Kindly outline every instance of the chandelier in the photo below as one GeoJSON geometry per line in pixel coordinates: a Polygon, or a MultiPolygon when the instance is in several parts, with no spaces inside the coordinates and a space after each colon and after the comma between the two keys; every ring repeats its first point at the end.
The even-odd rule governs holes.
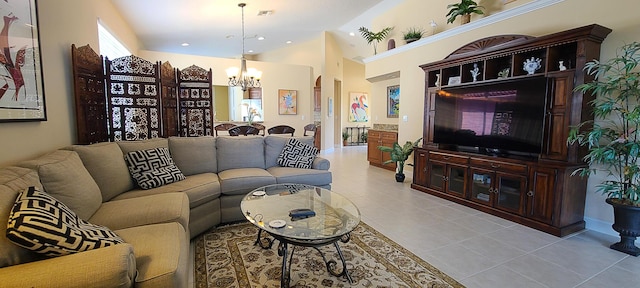
{"type": "Polygon", "coordinates": [[[248,88],[261,87],[260,79],[262,74],[262,72],[252,68],[247,69],[246,65],[245,50],[244,39],[245,41],[244,22],[244,7],[247,5],[244,3],[239,3],[238,5],[242,10],[242,47],[241,68],[239,69],[236,67],[231,67],[226,70],[226,73],[229,78],[229,86],[235,87],[239,86],[245,92],[248,88]]]}

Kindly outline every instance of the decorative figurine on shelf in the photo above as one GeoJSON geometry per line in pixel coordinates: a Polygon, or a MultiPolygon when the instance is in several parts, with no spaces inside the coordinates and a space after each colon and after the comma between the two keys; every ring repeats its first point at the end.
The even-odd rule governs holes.
{"type": "Polygon", "coordinates": [[[541,59],[539,58],[532,57],[529,59],[525,60],[523,66],[523,70],[524,70],[530,75],[534,74],[535,72],[541,68],[541,59]]]}
{"type": "Polygon", "coordinates": [[[473,78],[473,82],[476,82],[477,80],[477,76],[480,74],[478,64],[476,63],[473,64],[474,68],[471,70],[470,71],[473,78]]]}
{"type": "Polygon", "coordinates": [[[563,71],[567,69],[567,67],[565,67],[563,62],[565,61],[559,61],[559,71],[563,71]]]}
{"type": "Polygon", "coordinates": [[[439,87],[440,85],[440,74],[436,74],[435,87],[439,87]]]}
{"type": "Polygon", "coordinates": [[[504,68],[506,69],[502,69],[498,74],[498,79],[505,79],[509,77],[510,68],[504,68]]]}

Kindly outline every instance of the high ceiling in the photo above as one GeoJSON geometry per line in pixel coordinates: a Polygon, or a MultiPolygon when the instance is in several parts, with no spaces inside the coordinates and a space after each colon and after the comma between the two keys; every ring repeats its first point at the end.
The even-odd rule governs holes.
{"type": "Polygon", "coordinates": [[[258,54],[303,42],[319,37],[323,31],[330,31],[336,36],[347,58],[360,59],[371,54],[366,42],[358,35],[357,28],[361,26],[370,26],[373,18],[380,13],[394,6],[403,0],[240,0],[236,1],[224,0],[111,0],[138,36],[145,50],[226,58],[239,58],[242,52],[242,9],[237,5],[241,2],[248,4],[244,7],[245,39],[245,54],[258,54]],[[257,16],[261,11],[272,11],[269,16],[257,16]],[[349,32],[355,32],[356,36],[349,36],[349,32]],[[189,42],[189,46],[181,45],[189,42]]]}

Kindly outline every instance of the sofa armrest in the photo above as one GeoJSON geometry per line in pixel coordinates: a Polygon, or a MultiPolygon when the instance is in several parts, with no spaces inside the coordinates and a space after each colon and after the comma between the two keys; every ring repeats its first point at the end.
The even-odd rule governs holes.
{"type": "Polygon", "coordinates": [[[330,166],[330,161],[327,159],[317,156],[316,156],[312,164],[312,168],[314,169],[325,170],[329,170],[330,166]]]}
{"type": "Polygon", "coordinates": [[[0,287],[133,287],[136,272],[136,262],[132,246],[128,244],[119,244],[113,246],[37,261],[0,268],[0,287]]]}

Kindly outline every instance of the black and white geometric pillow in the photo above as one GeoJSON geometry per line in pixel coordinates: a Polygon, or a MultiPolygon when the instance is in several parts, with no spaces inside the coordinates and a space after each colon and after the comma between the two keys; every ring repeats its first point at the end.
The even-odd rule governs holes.
{"type": "Polygon", "coordinates": [[[139,186],[143,189],[150,189],[186,179],[186,178],[173,161],[167,148],[162,147],[153,149],[134,151],[127,153],[125,157],[130,173],[139,186]]]}
{"type": "Polygon", "coordinates": [[[18,246],[52,257],[59,256],[110,246],[125,242],[121,238],[108,228],[86,222],[80,218],[64,204],[48,194],[39,191],[33,187],[29,187],[19,194],[10,213],[6,233],[6,237],[18,246]]]}
{"type": "Polygon", "coordinates": [[[315,147],[301,142],[294,138],[290,138],[284,147],[277,160],[277,162],[280,166],[285,167],[301,168],[310,169],[316,156],[320,151],[315,147]]]}

